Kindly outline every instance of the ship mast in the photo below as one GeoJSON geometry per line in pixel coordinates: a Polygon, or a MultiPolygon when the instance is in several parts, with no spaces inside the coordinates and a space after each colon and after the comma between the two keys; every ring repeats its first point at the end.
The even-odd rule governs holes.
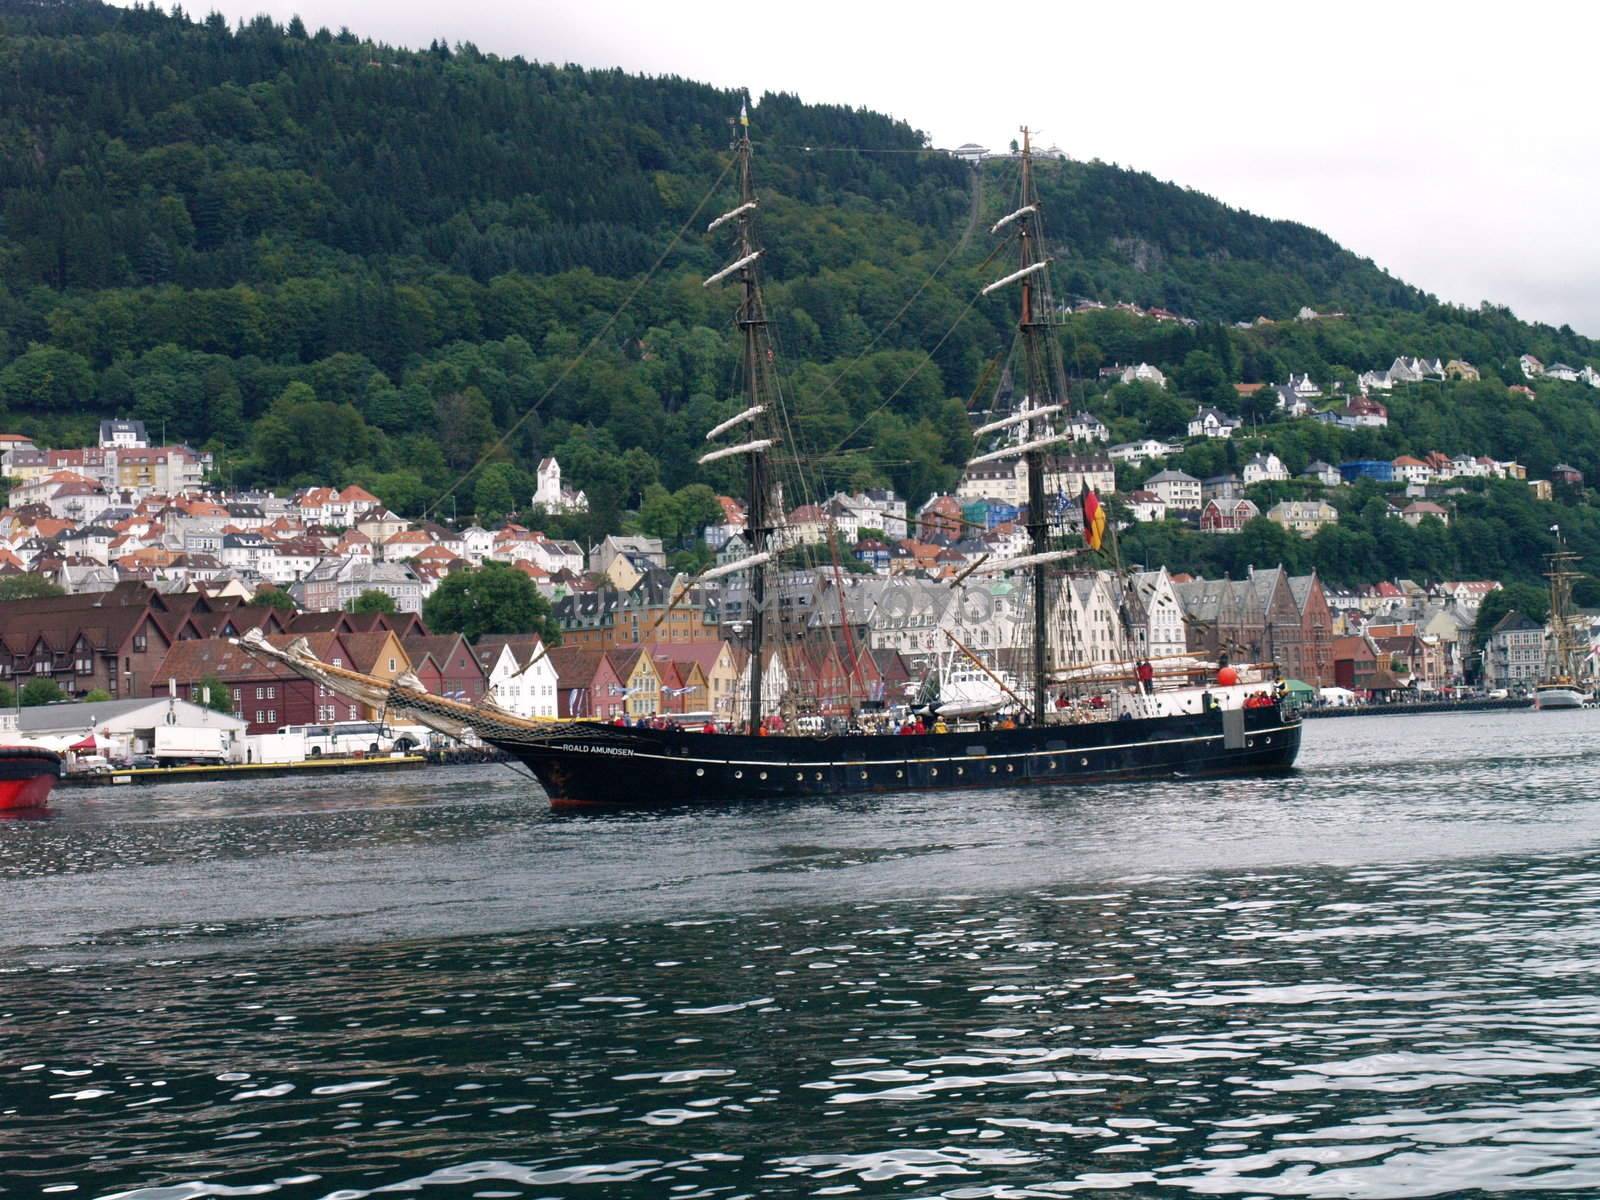
{"type": "MultiPolygon", "coordinates": [[[[996,223],[992,233],[1015,224],[1019,255],[1019,269],[984,288],[985,295],[1013,282],[1020,283],[1021,295],[1018,329],[1025,377],[1025,419],[1020,443],[1010,448],[1010,453],[1020,452],[1027,469],[1028,507],[1033,615],[1032,717],[1041,723],[1047,711],[1045,694],[1048,671],[1048,568],[1058,556],[1050,553],[1045,474],[1048,452],[1063,439],[1053,421],[1066,407],[1065,375],[1056,328],[1058,320],[1050,284],[1040,203],[1034,182],[1029,128],[1023,126],[1020,159],[1021,186],[1018,209],[996,223]]],[[[1009,452],[1003,451],[980,457],[991,460],[1009,452]]]]}
{"type": "MultiPolygon", "coordinates": [[[[736,260],[703,282],[708,287],[736,275],[743,291],[735,322],[743,338],[742,359],[747,406],[744,411],[708,432],[707,440],[748,421],[772,431],[767,374],[771,365],[771,351],[766,346],[768,324],[756,266],[763,251],[755,243],[754,217],[758,207],[751,178],[751,146],[747,108],[742,105],[732,146],[739,180],[739,205],[710,222],[708,233],[731,222],[736,228],[736,260]]],[[[766,564],[770,557],[770,483],[767,453],[777,440],[776,433],[702,455],[700,463],[737,455],[748,458],[745,538],[751,554],[743,562],[750,572],[750,649],[749,732],[755,734],[761,726],[766,624],[766,564]]]]}
{"type": "Polygon", "coordinates": [[[1557,549],[1546,556],[1547,566],[1546,576],[1550,584],[1550,617],[1553,634],[1553,666],[1550,676],[1554,682],[1571,683],[1577,676],[1571,618],[1573,582],[1581,576],[1573,569],[1579,556],[1569,550],[1559,527],[1555,526],[1557,549]]]}

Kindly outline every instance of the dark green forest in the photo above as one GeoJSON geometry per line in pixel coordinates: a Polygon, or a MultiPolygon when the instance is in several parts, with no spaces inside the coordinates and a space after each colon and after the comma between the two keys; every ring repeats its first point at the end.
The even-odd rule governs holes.
{"type": "MultiPolygon", "coordinates": [[[[704,236],[705,219],[731,205],[727,144],[743,95],[693,82],[495,57],[467,44],[405,51],[339,32],[69,0],[0,0],[0,421],[51,446],[84,443],[102,415],[134,416],[216,454],[228,481],[271,486],[360,482],[407,515],[426,511],[520,420],[515,433],[450,498],[458,512],[493,519],[527,505],[536,461],[553,453],[594,504],[573,534],[613,530],[650,498],[697,483],[738,493],[732,466],[695,467],[702,431],[738,408],[730,297],[699,283],[726,260],[726,243],[704,236]]],[[[1579,364],[1600,359],[1600,347],[1570,330],[1528,325],[1503,308],[1445,306],[1301,224],[1260,219],[1148,175],[1099,162],[1044,162],[1037,167],[1060,295],[1161,306],[1195,319],[1193,327],[1103,312],[1070,317],[1062,332],[1079,402],[1103,414],[1120,436],[1169,432],[1200,400],[1239,410],[1231,384],[1308,371],[1329,382],[1408,354],[1471,359],[1486,381],[1397,400],[1383,446],[1520,456],[1537,473],[1559,456],[1600,477],[1600,424],[1591,390],[1554,384],[1527,413],[1505,392],[1520,352],[1579,364]],[[1095,382],[1101,365],[1144,360],[1161,365],[1178,385],[1159,397],[1095,382]],[[1293,322],[1301,305],[1349,314],[1339,321],[1293,322]],[[1278,323],[1236,329],[1263,314],[1278,323]]],[[[751,102],[768,290],[787,392],[813,472],[824,487],[892,484],[913,502],[954,484],[969,449],[968,416],[1011,344],[1012,313],[1002,300],[971,302],[995,271],[987,225],[1012,205],[1018,164],[1002,158],[977,171],[929,148],[919,130],[870,112],[769,93],[751,102]]],[[[1267,425],[1263,438],[1338,461],[1370,436],[1267,425]]]]}

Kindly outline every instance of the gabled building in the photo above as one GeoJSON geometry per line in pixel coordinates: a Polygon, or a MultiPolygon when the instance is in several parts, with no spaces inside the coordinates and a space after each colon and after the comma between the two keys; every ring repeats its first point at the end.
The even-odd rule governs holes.
{"type": "Polygon", "coordinates": [[[561,714],[558,695],[559,679],[552,650],[548,651],[538,635],[522,635],[487,635],[480,638],[474,648],[491,696],[499,707],[520,716],[555,718],[561,714]]]}
{"type": "Polygon", "coordinates": [[[1544,627],[1516,609],[1504,615],[1493,627],[1486,641],[1483,676],[1486,684],[1492,688],[1532,687],[1542,674],[1545,664],[1544,627]]]}
{"type": "Polygon", "coordinates": [[[1242,425],[1242,420],[1228,415],[1215,408],[1200,406],[1188,425],[1188,436],[1193,437],[1218,438],[1230,438],[1242,425]]]}
{"type": "Polygon", "coordinates": [[[1219,534],[1230,534],[1239,532],[1247,523],[1260,515],[1260,510],[1252,500],[1242,498],[1230,501],[1209,500],[1202,510],[1198,527],[1202,533],[1219,534]]]}
{"type": "Polygon", "coordinates": [[[1169,510],[1198,511],[1202,506],[1204,497],[1201,480],[1180,470],[1164,470],[1144,480],[1143,488],[1161,497],[1169,510]]]}
{"type": "Polygon", "coordinates": [[[429,693],[472,704],[478,703],[488,691],[488,684],[477,654],[461,634],[425,635],[415,634],[404,639],[402,644],[413,671],[429,693]]]}
{"type": "Polygon", "coordinates": [[[1273,506],[1265,513],[1268,519],[1288,530],[1307,538],[1313,537],[1321,528],[1338,523],[1338,510],[1323,499],[1309,500],[1285,500],[1273,506]]]}

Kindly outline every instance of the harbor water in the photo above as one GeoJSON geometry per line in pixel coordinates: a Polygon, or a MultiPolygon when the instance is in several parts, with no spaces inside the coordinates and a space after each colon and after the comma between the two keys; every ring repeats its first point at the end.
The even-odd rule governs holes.
{"type": "Polygon", "coordinates": [[[1600,712],[1522,712],[1312,722],[1293,778],[895,796],[640,815],[552,816],[529,783],[504,766],[445,769],[353,781],[298,779],[63,793],[48,817],[0,824],[0,1197],[638,1197],[844,1196],[1051,1197],[1072,1194],[1365,1197],[1580,1194],[1600,1183],[1600,712]]]}

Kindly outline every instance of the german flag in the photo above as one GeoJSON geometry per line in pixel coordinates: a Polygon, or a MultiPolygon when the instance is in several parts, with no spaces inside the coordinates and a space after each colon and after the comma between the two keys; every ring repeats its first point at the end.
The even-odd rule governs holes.
{"type": "Polygon", "coordinates": [[[1098,551],[1101,547],[1107,524],[1107,514],[1096,493],[1089,485],[1085,482],[1081,497],[1084,542],[1088,548],[1098,551]]]}

